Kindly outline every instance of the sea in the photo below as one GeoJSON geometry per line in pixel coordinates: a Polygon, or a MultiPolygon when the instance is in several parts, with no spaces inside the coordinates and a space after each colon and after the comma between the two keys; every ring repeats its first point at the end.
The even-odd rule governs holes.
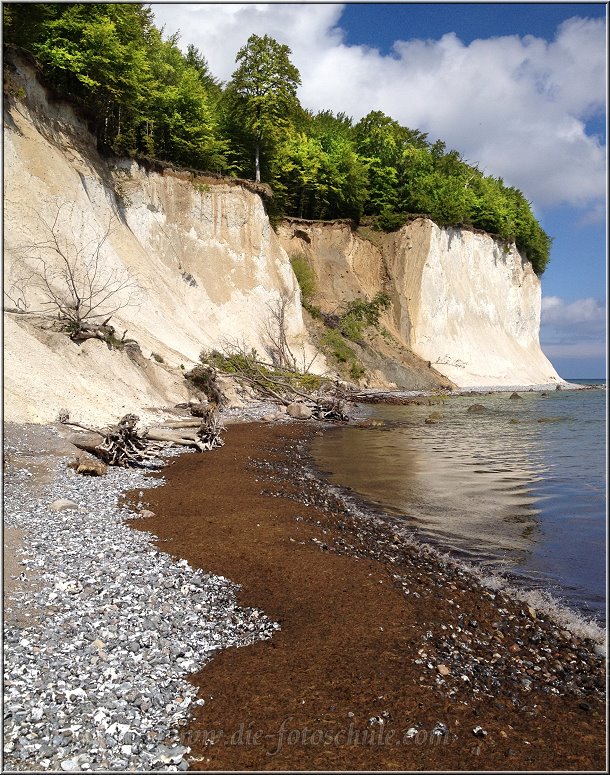
{"type": "Polygon", "coordinates": [[[431,406],[361,405],[360,409],[372,421],[366,426],[338,426],[316,439],[311,451],[316,465],[331,483],[352,492],[373,512],[392,521],[408,535],[474,567],[478,573],[519,589],[542,592],[542,596],[583,621],[606,627],[606,395],[604,380],[568,380],[589,388],[577,390],[521,391],[521,399],[511,399],[509,393],[451,396],[431,406]],[[443,415],[439,422],[424,422],[434,411],[443,415]],[[483,405],[486,411],[468,412],[474,403],[483,405]]]}

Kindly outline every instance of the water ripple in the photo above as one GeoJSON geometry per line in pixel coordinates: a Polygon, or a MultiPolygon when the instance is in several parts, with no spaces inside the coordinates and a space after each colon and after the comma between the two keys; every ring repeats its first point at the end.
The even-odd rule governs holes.
{"type": "Polygon", "coordinates": [[[330,472],[331,482],[348,486],[395,517],[399,516],[422,538],[465,559],[508,572],[518,584],[553,591],[574,608],[605,621],[605,391],[560,392],[545,397],[524,392],[522,401],[511,401],[506,394],[476,397],[488,411],[478,414],[467,412],[473,398],[453,397],[442,406],[375,406],[370,413],[386,423],[384,427],[342,428],[325,435],[315,442],[312,452],[319,466],[330,472]],[[442,420],[428,425],[424,422],[431,411],[441,411],[442,420]]]}

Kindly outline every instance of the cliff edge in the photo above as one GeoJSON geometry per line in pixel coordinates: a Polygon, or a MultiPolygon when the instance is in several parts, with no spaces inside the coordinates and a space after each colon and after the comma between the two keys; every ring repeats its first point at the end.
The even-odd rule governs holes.
{"type": "Polygon", "coordinates": [[[354,298],[371,298],[380,291],[388,294],[392,303],[382,317],[382,323],[397,344],[431,367],[430,374],[439,373],[461,388],[559,384],[564,382],[541,350],[539,339],[541,300],[541,284],[531,265],[513,245],[504,245],[486,233],[458,228],[441,228],[426,218],[417,218],[393,233],[375,232],[366,228],[356,229],[348,222],[326,223],[294,219],[285,221],[279,231],[280,241],[290,256],[305,255],[316,276],[317,291],[314,300],[324,312],[330,312],[354,298]]]}
{"type": "MultiPolygon", "coordinates": [[[[203,180],[171,169],[150,170],[129,159],[104,159],[98,154],[93,136],[68,103],[50,99],[29,65],[17,62],[12,84],[24,97],[4,103],[4,159],[5,419],[24,422],[53,422],[60,408],[67,408],[82,421],[103,422],[143,407],[170,405],[187,399],[187,389],[183,374],[197,362],[201,350],[237,346],[267,354],[269,325],[277,305],[283,302],[285,329],[293,353],[309,364],[315,354],[303,322],[299,288],[287,257],[270,225],[260,195],[243,187],[212,177],[203,180]],[[26,295],[30,311],[42,308],[48,295],[40,289],[41,256],[56,291],[63,260],[48,245],[56,240],[75,266],[98,260],[105,271],[133,279],[137,287],[131,298],[115,297],[121,307],[111,319],[119,337],[124,330],[141,347],[141,355],[109,348],[104,342],[92,339],[78,345],[46,323],[27,314],[5,311],[24,307],[26,295]]],[[[326,370],[324,356],[317,357],[313,369],[326,370]]]]}

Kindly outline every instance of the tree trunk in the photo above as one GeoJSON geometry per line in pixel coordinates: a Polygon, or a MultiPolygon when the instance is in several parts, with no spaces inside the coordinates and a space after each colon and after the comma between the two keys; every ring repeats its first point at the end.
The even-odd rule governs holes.
{"type": "Polygon", "coordinates": [[[255,147],[255,182],[260,184],[260,141],[257,139],[255,147]]]}

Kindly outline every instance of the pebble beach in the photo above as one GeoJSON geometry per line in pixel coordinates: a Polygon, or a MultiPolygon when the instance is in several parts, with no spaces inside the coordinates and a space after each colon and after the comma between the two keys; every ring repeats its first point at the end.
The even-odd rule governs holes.
{"type": "Polygon", "coordinates": [[[53,439],[52,429],[13,428],[5,448],[4,528],[25,537],[11,566],[17,572],[6,580],[13,588],[5,599],[4,656],[4,768],[58,771],[114,770],[186,770],[188,748],[179,744],[178,735],[192,704],[203,703],[185,677],[205,664],[218,649],[244,645],[269,637],[278,626],[258,610],[240,608],[235,601],[236,585],[225,578],[193,569],[186,560],[175,561],[153,545],[153,536],[132,530],[126,523],[142,510],[119,505],[121,492],[135,488],[143,498],[146,489],[164,484],[162,479],[152,480],[145,471],[111,468],[104,477],[81,477],[66,467],[67,460],[60,457],[48,463],[42,485],[26,462],[43,439],[53,439]]]}
{"type": "MultiPolygon", "coordinates": [[[[225,447],[212,453],[171,456],[148,472],[111,469],[105,477],[77,477],[59,452],[46,457],[45,477],[40,477],[40,450],[55,443],[58,431],[30,426],[13,427],[5,438],[5,527],[19,537],[11,579],[5,579],[5,706],[4,769],[61,771],[301,769],[603,769],[605,758],[605,649],[585,631],[570,631],[546,613],[498,589],[488,588],[468,572],[368,514],[349,495],[327,485],[308,457],[307,446],[322,424],[241,422],[228,426],[225,447]]],[[[263,407],[233,419],[258,420],[268,411],[263,407]]]]}

